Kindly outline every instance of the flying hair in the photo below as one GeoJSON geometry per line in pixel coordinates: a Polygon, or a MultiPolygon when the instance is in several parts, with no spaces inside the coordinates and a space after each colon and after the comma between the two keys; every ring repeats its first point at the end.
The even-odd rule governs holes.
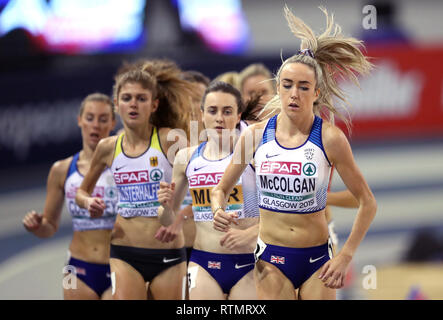
{"type": "Polygon", "coordinates": [[[189,117],[192,99],[199,96],[195,85],[190,82],[183,79],[182,71],[173,61],[165,59],[154,59],[152,60],[140,60],[135,63],[126,63],[120,68],[115,77],[114,93],[114,97],[117,101],[121,87],[128,82],[135,83],[139,83],[144,88],[152,92],[153,99],[158,99],[159,105],[156,112],[152,114],[150,120],[152,124],[158,127],[166,127],[182,129],[188,134],[189,132],[189,117]]]}
{"type": "MultiPolygon", "coordinates": [[[[275,80],[278,87],[280,74],[283,67],[290,63],[301,63],[310,67],[314,70],[316,81],[316,89],[320,89],[320,94],[314,105],[314,113],[318,115],[323,115],[327,116],[329,121],[334,122],[336,115],[344,121],[350,133],[351,121],[348,109],[350,106],[345,94],[339,86],[338,82],[340,79],[345,80],[349,80],[359,87],[358,75],[367,75],[373,67],[372,63],[368,59],[361,51],[364,47],[363,42],[355,38],[343,35],[341,27],[335,23],[333,14],[330,15],[325,8],[320,7],[326,18],[326,27],[323,33],[316,35],[312,29],[303,21],[292,13],[286,4],[284,8],[284,15],[286,19],[290,30],[295,36],[301,40],[300,51],[296,54],[283,61],[282,65],[276,75],[275,80]],[[339,112],[334,105],[334,100],[340,103],[342,111],[339,112]],[[342,113],[343,111],[347,113],[345,117],[342,113]]],[[[263,111],[271,109],[281,108],[281,103],[278,94],[268,102],[263,111]]]]}
{"type": "Polygon", "coordinates": [[[155,77],[157,84],[156,88],[157,94],[156,98],[159,99],[159,106],[157,110],[152,116],[152,123],[159,127],[166,127],[183,129],[189,135],[189,124],[192,99],[199,97],[198,92],[194,84],[183,79],[182,71],[175,62],[167,59],[155,59],[145,62],[141,68],[145,72],[147,72],[155,77]]]}

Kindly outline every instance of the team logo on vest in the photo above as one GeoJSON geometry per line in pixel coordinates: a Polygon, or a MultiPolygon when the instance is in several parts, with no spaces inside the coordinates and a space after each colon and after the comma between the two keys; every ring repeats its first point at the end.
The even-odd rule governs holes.
{"type": "Polygon", "coordinates": [[[150,157],[150,163],[151,167],[155,167],[158,166],[158,157],[156,156],[152,156],[154,157],[150,157]]]}
{"type": "Polygon", "coordinates": [[[309,162],[303,165],[303,173],[307,176],[313,176],[316,172],[316,166],[312,163],[309,162]]]}
{"type": "Polygon", "coordinates": [[[107,187],[105,190],[106,197],[111,198],[113,198],[117,197],[118,192],[117,188],[113,187],[107,187]]]}
{"type": "Polygon", "coordinates": [[[312,148],[308,148],[304,150],[304,154],[306,159],[308,160],[312,160],[314,155],[314,149],[312,148]]]}
{"type": "Polygon", "coordinates": [[[189,177],[189,186],[191,187],[200,186],[217,185],[221,179],[223,175],[223,171],[218,173],[213,172],[211,173],[196,174],[189,177]]]}
{"type": "Polygon", "coordinates": [[[301,162],[293,162],[273,161],[266,161],[261,163],[260,170],[260,174],[266,174],[289,175],[299,175],[301,174],[300,170],[301,166],[301,162]]]}
{"type": "Polygon", "coordinates": [[[116,183],[120,185],[123,184],[129,184],[148,183],[149,181],[148,173],[147,169],[142,171],[127,172],[121,173],[114,173],[114,178],[116,183]]]}
{"type": "Polygon", "coordinates": [[[157,182],[161,180],[163,176],[163,172],[159,169],[155,169],[150,172],[150,177],[152,181],[157,182]]]}

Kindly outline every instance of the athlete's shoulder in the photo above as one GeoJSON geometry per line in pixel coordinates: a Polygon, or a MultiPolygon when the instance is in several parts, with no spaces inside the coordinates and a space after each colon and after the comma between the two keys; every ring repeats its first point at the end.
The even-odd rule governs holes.
{"type": "Polygon", "coordinates": [[[111,136],[101,139],[97,145],[96,150],[97,148],[97,152],[105,153],[113,151],[115,147],[117,141],[119,137],[118,135],[113,135],[115,136],[111,136]]]}
{"type": "Polygon", "coordinates": [[[70,156],[70,157],[63,159],[55,161],[52,165],[50,170],[55,174],[59,174],[64,175],[66,174],[69,168],[74,156],[70,156]]]}
{"type": "Polygon", "coordinates": [[[254,141],[258,139],[261,139],[265,128],[267,124],[267,119],[263,121],[252,124],[248,126],[242,131],[241,136],[247,139],[253,138],[253,142],[254,141]]]}
{"type": "Polygon", "coordinates": [[[265,129],[268,123],[269,119],[266,119],[259,122],[254,123],[247,127],[248,130],[249,128],[254,131],[257,130],[261,130],[265,129]]]}
{"type": "Polygon", "coordinates": [[[159,137],[163,137],[167,136],[172,129],[173,128],[167,127],[157,127],[157,130],[159,137]]]}
{"type": "Polygon", "coordinates": [[[261,121],[251,125],[246,128],[245,129],[242,133],[241,138],[244,139],[244,142],[250,143],[252,140],[253,150],[256,150],[262,140],[264,132],[268,123],[268,119],[261,121]]]}
{"type": "Polygon", "coordinates": [[[343,131],[339,127],[328,121],[324,120],[323,119],[322,132],[323,143],[333,142],[331,143],[337,142],[343,139],[347,139],[343,131]]]}
{"type": "Polygon", "coordinates": [[[189,162],[193,154],[198,147],[198,144],[197,146],[193,146],[184,148],[178,151],[178,152],[176,155],[174,166],[175,165],[177,164],[186,166],[189,162]]]}
{"type": "Polygon", "coordinates": [[[111,167],[111,166],[116,148],[116,144],[119,136],[109,136],[111,137],[107,137],[100,140],[94,152],[93,160],[91,165],[93,164],[102,163],[104,166],[111,167]]]}
{"type": "Polygon", "coordinates": [[[186,133],[183,130],[179,129],[173,129],[169,127],[162,127],[158,128],[158,135],[161,145],[165,147],[165,151],[166,153],[168,148],[177,143],[180,144],[180,149],[187,146],[187,144],[188,146],[186,133]]]}
{"type": "Polygon", "coordinates": [[[70,165],[73,159],[73,156],[70,156],[70,157],[56,161],[53,163],[50,169],[48,177],[48,183],[62,187],[66,178],[70,165]]]}
{"type": "Polygon", "coordinates": [[[160,138],[167,138],[168,136],[172,139],[176,139],[179,137],[186,137],[186,134],[184,130],[180,129],[175,129],[168,127],[160,127],[156,130],[158,130],[158,134],[160,138]]]}
{"type": "Polygon", "coordinates": [[[324,120],[322,128],[322,139],[323,145],[327,154],[330,159],[333,159],[335,154],[339,153],[350,147],[349,146],[349,142],[344,132],[337,126],[329,122],[324,120]]]}

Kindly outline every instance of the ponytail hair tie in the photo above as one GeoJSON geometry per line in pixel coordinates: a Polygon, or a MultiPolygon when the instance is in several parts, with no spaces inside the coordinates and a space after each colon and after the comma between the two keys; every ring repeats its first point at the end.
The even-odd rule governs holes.
{"type": "Polygon", "coordinates": [[[314,54],[311,49],[303,49],[298,51],[298,55],[311,56],[309,57],[314,58],[314,54]]]}

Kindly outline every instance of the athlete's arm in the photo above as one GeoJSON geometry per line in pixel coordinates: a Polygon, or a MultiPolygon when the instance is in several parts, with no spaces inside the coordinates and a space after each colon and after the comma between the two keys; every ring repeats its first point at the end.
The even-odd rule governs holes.
{"type": "Polygon", "coordinates": [[[33,210],[27,213],[23,220],[23,224],[27,231],[28,231],[40,238],[47,238],[53,236],[58,229],[64,200],[64,183],[70,163],[72,157],[64,160],[55,162],[52,166],[48,175],[46,190],[47,189],[43,215],[33,210]]]}
{"type": "Polygon", "coordinates": [[[98,217],[102,215],[106,207],[104,200],[98,197],[90,197],[100,176],[106,167],[110,167],[112,163],[112,159],[117,136],[112,136],[101,140],[98,144],[92,158],[90,167],[81,184],[76,194],[76,202],[80,207],[88,210],[92,217],[98,217]]]}
{"type": "Polygon", "coordinates": [[[229,196],[234,186],[241,176],[247,166],[253,158],[253,156],[257,139],[255,137],[255,130],[257,123],[246,128],[239,138],[234,150],[233,156],[217,186],[212,189],[210,197],[211,197],[211,206],[214,217],[214,228],[219,231],[225,232],[228,231],[230,223],[236,223],[237,214],[233,213],[228,214],[224,210],[229,196]]]}
{"type": "Polygon", "coordinates": [[[192,205],[188,205],[176,214],[173,223],[166,227],[162,225],[157,231],[155,237],[158,240],[162,242],[169,242],[175,240],[178,235],[182,229],[185,220],[188,219],[188,213],[186,212],[192,211],[192,205]]]}
{"type": "Polygon", "coordinates": [[[257,239],[259,230],[259,223],[253,225],[248,228],[243,230],[231,228],[220,240],[220,245],[225,247],[230,250],[233,250],[240,247],[244,247],[252,243],[255,243],[257,239]]]}
{"type": "Polygon", "coordinates": [[[195,147],[191,148],[186,148],[179,151],[175,157],[173,168],[172,179],[171,184],[164,182],[160,182],[160,188],[158,192],[158,198],[161,205],[158,210],[158,216],[160,223],[164,226],[169,226],[174,222],[175,216],[175,212],[179,212],[184,199],[188,190],[188,181],[186,175],[186,168],[189,162],[189,154],[191,153],[191,149],[195,150],[195,147]]]}
{"type": "Polygon", "coordinates": [[[342,207],[347,208],[358,208],[359,204],[357,200],[349,190],[342,190],[344,191],[332,192],[328,192],[327,199],[327,205],[342,207]]]}
{"type": "Polygon", "coordinates": [[[376,201],[367,183],[355,162],[349,142],[343,132],[335,126],[328,125],[323,127],[323,143],[328,157],[333,164],[348,189],[358,201],[359,205],[359,209],[350,234],[338,255],[324,265],[321,272],[320,276],[327,287],[335,288],[339,288],[343,286],[345,273],[348,265],[354,255],[357,248],[364,237],[376,213],[376,201]]]}
{"type": "Polygon", "coordinates": [[[173,129],[164,127],[158,129],[159,134],[159,138],[162,150],[164,151],[165,155],[170,163],[170,164],[174,164],[176,155],[177,155],[179,150],[186,149],[189,145],[186,135],[183,130],[177,129],[173,129]]]}

